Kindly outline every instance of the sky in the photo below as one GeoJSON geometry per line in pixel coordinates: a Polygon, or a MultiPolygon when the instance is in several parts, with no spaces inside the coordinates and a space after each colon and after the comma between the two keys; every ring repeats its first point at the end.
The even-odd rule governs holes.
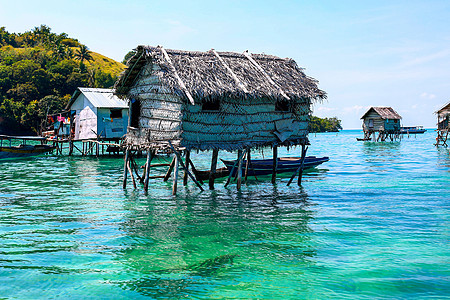
{"type": "Polygon", "coordinates": [[[251,0],[203,1],[104,0],[55,1],[51,0],[0,0],[0,25],[10,32],[21,33],[43,24],[49,26],[55,34],[64,32],[86,45],[92,50],[119,61],[131,50],[138,45],[161,45],[169,49],[208,51],[213,48],[219,51],[262,53],[293,58],[307,75],[319,80],[319,87],[327,93],[328,97],[325,101],[314,105],[314,115],[321,117],[336,117],[341,119],[344,129],[361,128],[361,117],[370,106],[391,106],[403,117],[402,124],[406,126],[422,125],[428,128],[436,127],[436,111],[450,100],[450,1],[446,0],[352,0],[299,0],[255,1],[251,0]]]}

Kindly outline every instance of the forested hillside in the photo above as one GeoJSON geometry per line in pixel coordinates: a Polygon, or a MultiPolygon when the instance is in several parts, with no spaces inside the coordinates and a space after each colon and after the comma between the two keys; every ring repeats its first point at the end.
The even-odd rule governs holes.
{"type": "Polygon", "coordinates": [[[76,39],[70,37],[65,33],[58,34],[52,33],[49,27],[42,25],[24,33],[9,33],[4,27],[0,27],[0,134],[29,134],[39,132],[47,114],[57,113],[64,109],[76,87],[95,87],[108,88],[112,87],[121,71],[126,67],[122,64],[90,50],[76,39]]]}

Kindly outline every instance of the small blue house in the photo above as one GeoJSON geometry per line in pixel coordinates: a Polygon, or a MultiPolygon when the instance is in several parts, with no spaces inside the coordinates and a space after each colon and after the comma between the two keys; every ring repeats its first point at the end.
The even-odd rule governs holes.
{"type": "Polygon", "coordinates": [[[95,139],[99,138],[108,140],[121,139],[126,133],[128,122],[128,101],[121,99],[114,95],[112,89],[92,88],[77,88],[66,108],[70,110],[71,120],[71,132],[74,140],[80,140],[95,139]]]}

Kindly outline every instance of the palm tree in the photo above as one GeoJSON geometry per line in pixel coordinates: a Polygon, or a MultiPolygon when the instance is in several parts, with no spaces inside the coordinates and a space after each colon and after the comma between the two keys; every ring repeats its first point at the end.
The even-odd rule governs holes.
{"type": "Polygon", "coordinates": [[[80,61],[80,62],[89,61],[93,60],[93,56],[92,58],[91,53],[88,48],[88,47],[84,45],[80,45],[79,49],[77,49],[75,55],[74,54],[75,59],[81,60],[80,61]]]}

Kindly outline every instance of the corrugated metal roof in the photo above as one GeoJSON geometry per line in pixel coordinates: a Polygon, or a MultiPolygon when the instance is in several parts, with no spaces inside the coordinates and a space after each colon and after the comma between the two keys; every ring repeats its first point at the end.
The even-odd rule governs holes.
{"type": "Polygon", "coordinates": [[[69,103],[67,104],[66,109],[69,109],[81,93],[91,102],[94,107],[101,108],[128,108],[128,100],[123,100],[113,94],[114,90],[113,89],[93,88],[83,88],[79,87],[74,93],[69,103]]]}
{"type": "Polygon", "coordinates": [[[123,100],[119,98],[113,94],[113,89],[91,88],[78,88],[94,106],[98,108],[128,108],[127,101],[123,100]]]}

